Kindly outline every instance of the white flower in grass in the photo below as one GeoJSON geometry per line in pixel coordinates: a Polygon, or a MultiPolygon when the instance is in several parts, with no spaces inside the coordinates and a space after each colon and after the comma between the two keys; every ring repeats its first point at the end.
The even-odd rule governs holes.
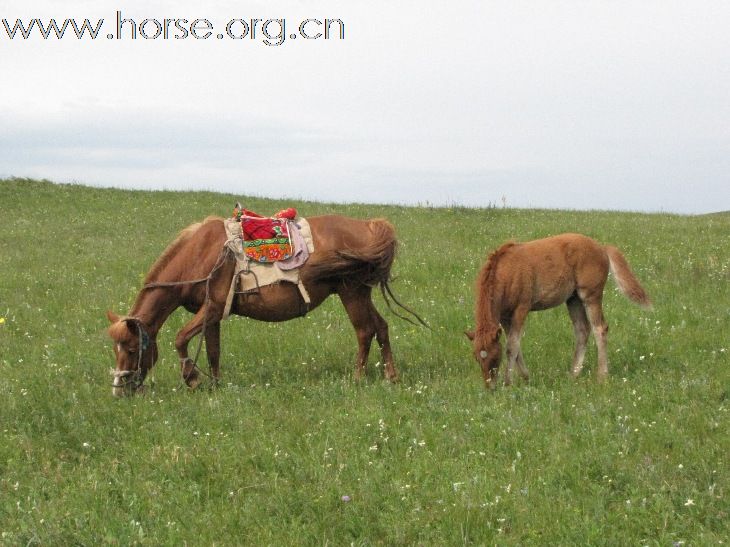
{"type": "Polygon", "coordinates": [[[683,504],[687,507],[696,505],[695,504],[695,501],[689,498],[688,498],[686,502],[683,504]]]}

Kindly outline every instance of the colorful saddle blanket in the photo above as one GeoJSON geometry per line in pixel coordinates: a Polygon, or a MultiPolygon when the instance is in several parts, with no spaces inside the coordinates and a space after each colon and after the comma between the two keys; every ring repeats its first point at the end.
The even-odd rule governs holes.
{"type": "Polygon", "coordinates": [[[240,218],[244,251],[251,260],[262,263],[269,263],[287,260],[294,255],[294,249],[291,238],[288,224],[296,215],[296,210],[290,209],[280,212],[273,218],[263,217],[252,212],[244,209],[239,216],[235,210],[233,215],[240,218]]]}
{"type": "Polygon", "coordinates": [[[242,215],[233,214],[233,218],[225,219],[224,224],[227,238],[225,246],[232,252],[236,262],[236,267],[231,283],[224,311],[224,318],[228,317],[235,296],[241,294],[254,294],[259,292],[261,288],[275,283],[288,282],[298,286],[302,298],[306,304],[310,304],[310,298],[298,272],[301,267],[315,250],[311,229],[308,221],[304,218],[299,217],[290,221],[287,227],[293,249],[293,255],[289,260],[272,262],[258,262],[250,258],[245,249],[242,221],[242,215]]]}

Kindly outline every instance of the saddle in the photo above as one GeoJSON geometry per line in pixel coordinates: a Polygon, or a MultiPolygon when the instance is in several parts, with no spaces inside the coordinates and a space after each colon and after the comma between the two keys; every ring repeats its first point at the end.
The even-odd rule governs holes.
{"type": "Polygon", "coordinates": [[[309,305],[310,298],[299,276],[299,270],[315,250],[309,222],[304,218],[296,216],[297,210],[290,208],[279,212],[273,217],[264,217],[242,208],[237,203],[233,216],[224,220],[227,239],[225,245],[231,250],[236,261],[236,265],[224,311],[224,318],[228,317],[235,294],[256,294],[262,287],[279,282],[289,282],[297,285],[305,305],[309,305]]]}
{"type": "Polygon", "coordinates": [[[249,210],[236,207],[233,216],[241,225],[244,252],[249,259],[261,263],[270,263],[288,260],[295,254],[288,223],[298,215],[296,209],[290,208],[280,211],[273,217],[265,217],[249,210]]]}

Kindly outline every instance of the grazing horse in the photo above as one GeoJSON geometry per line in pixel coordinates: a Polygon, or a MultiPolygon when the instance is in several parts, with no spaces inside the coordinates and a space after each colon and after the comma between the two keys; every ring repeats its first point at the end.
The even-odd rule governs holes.
{"type": "MultiPolygon", "coordinates": [[[[204,337],[211,378],[219,380],[220,326],[235,270],[235,258],[225,245],[227,237],[222,218],[210,217],[184,229],[152,266],[129,314],[121,317],[108,310],[107,316],[111,324],[108,332],[113,341],[116,360],[113,385],[113,395],[128,395],[140,390],[146,375],[158,358],[157,333],[171,313],[181,306],[196,315],[177,333],[175,344],[180,361],[182,376],[189,387],[194,388],[200,383],[199,370],[188,354],[188,342],[199,333],[204,337]]],[[[336,293],[340,298],[355,330],[358,342],[355,377],[362,378],[373,336],[381,348],[385,377],[394,382],[397,378],[386,322],[374,306],[371,295],[374,286],[379,285],[389,307],[388,295],[400,307],[419,318],[395,299],[389,287],[390,273],[396,250],[395,229],[385,219],[359,220],[336,215],[308,217],[315,249],[300,271],[300,278],[311,300],[307,307],[296,284],[285,282],[260,287],[258,291],[236,294],[231,305],[230,313],[265,321],[283,321],[302,316],[319,305],[330,295],[336,293]]]]}
{"type": "Polygon", "coordinates": [[[572,366],[573,377],[577,376],[582,369],[590,326],[593,330],[598,350],[598,363],[597,378],[603,381],[608,375],[608,365],[606,345],[608,327],[602,312],[602,297],[609,270],[613,273],[619,289],[626,297],[645,308],[651,308],[650,299],[632,272],[625,258],[616,247],[601,244],[581,234],[564,234],[524,243],[507,242],[492,253],[478,275],[476,286],[476,331],[465,332],[472,342],[474,356],[480,364],[486,386],[494,389],[502,353],[499,337],[503,328],[507,336],[506,349],[508,362],[504,375],[505,386],[511,384],[511,373],[515,364],[523,378],[529,378],[520,347],[520,339],[528,312],[555,307],[565,302],[573,324],[576,343],[572,366]]]}

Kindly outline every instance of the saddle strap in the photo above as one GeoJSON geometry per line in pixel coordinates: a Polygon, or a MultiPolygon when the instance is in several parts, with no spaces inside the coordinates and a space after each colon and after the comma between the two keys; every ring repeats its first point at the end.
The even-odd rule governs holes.
{"type": "MultiPolygon", "coordinates": [[[[229,317],[232,304],[241,273],[244,271],[240,261],[236,258],[236,264],[230,287],[228,293],[221,321],[226,319],[229,317]]],[[[297,285],[300,293],[306,305],[307,312],[311,303],[311,299],[301,279],[299,279],[297,285]]]]}

